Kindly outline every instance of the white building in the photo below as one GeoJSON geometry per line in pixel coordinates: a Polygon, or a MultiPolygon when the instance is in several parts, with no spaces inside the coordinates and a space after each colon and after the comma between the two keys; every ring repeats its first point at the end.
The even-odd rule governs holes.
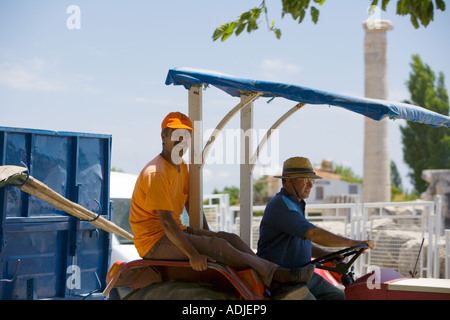
{"type": "MultiPolygon", "coordinates": [[[[332,164],[330,161],[324,160],[320,168],[314,168],[315,173],[324,179],[317,179],[307,201],[308,204],[338,203],[349,202],[360,202],[362,198],[362,184],[358,182],[351,182],[342,180],[342,176],[332,172],[332,164]]],[[[273,197],[281,188],[281,179],[270,177],[268,177],[269,193],[269,197],[273,197]]]]}

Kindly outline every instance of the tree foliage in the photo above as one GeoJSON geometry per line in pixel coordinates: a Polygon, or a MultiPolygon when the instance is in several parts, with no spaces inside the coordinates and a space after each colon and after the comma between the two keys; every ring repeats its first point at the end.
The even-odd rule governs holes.
{"type": "MultiPolygon", "coordinates": [[[[261,205],[265,203],[265,200],[267,200],[268,192],[267,176],[263,176],[253,182],[253,195],[254,205],[261,205]]],[[[230,200],[230,205],[239,205],[240,201],[240,189],[234,185],[230,187],[224,187],[222,191],[218,191],[216,187],[213,191],[213,194],[223,194],[221,193],[229,194],[230,200]]]]}
{"type": "Polygon", "coordinates": [[[403,189],[402,184],[402,180],[397,168],[397,167],[394,161],[391,160],[390,166],[391,172],[391,186],[397,188],[398,190],[402,190],[403,189]]]}
{"type": "MultiPolygon", "coordinates": [[[[245,30],[250,33],[258,29],[261,22],[260,18],[265,20],[268,30],[274,33],[277,39],[281,39],[281,30],[275,26],[275,21],[269,22],[268,9],[264,0],[263,0],[260,5],[240,14],[236,20],[221,24],[214,32],[212,38],[215,41],[220,38],[222,42],[228,38],[234,33],[237,37],[245,30]]],[[[412,25],[418,29],[422,24],[425,28],[434,18],[434,11],[437,10],[445,11],[446,6],[444,0],[397,0],[396,11],[396,15],[409,16],[412,25]]],[[[318,22],[320,12],[318,8],[324,4],[326,0],[313,0],[311,5],[311,0],[282,0],[282,7],[281,18],[289,14],[294,21],[302,23],[308,11],[312,21],[316,24],[318,22]]],[[[379,6],[379,0],[369,0],[369,14],[375,7],[379,6]]],[[[390,1],[391,0],[381,0],[381,9],[385,12],[390,1]]]]}
{"type": "Polygon", "coordinates": [[[229,194],[230,198],[229,197],[230,203],[230,205],[236,205],[240,203],[240,190],[238,187],[232,186],[230,187],[223,187],[225,188],[221,191],[217,190],[216,187],[213,191],[213,194],[218,194],[225,193],[229,194]]]}
{"type": "Polygon", "coordinates": [[[342,180],[350,182],[355,182],[362,183],[362,178],[354,173],[353,169],[352,168],[341,165],[336,165],[334,169],[334,171],[335,173],[340,175],[342,180]]]}
{"type": "MultiPolygon", "coordinates": [[[[408,174],[415,189],[419,193],[423,192],[427,189],[427,184],[421,177],[423,170],[430,169],[450,169],[450,133],[448,128],[436,128],[418,123],[408,122],[405,126],[401,127],[404,159],[412,171],[408,174]]],[[[449,103],[447,91],[444,82],[444,75],[441,71],[436,79],[435,74],[428,65],[423,63],[418,55],[413,55],[411,64],[412,70],[409,75],[409,79],[406,83],[411,95],[411,100],[406,102],[420,106],[425,108],[445,115],[449,115],[449,103]]]]}
{"type": "Polygon", "coordinates": [[[240,14],[237,20],[226,23],[221,24],[214,32],[212,37],[214,41],[221,38],[221,41],[224,41],[235,32],[236,37],[240,35],[245,28],[248,33],[250,33],[258,29],[259,25],[259,20],[261,13],[265,14],[268,30],[273,31],[278,39],[281,37],[281,30],[274,27],[274,21],[269,25],[268,19],[267,8],[263,0],[259,7],[255,7],[247,11],[240,14]]]}

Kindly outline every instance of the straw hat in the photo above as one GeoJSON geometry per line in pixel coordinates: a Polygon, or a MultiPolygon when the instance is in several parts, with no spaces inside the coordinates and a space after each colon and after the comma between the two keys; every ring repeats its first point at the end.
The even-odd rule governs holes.
{"type": "Polygon", "coordinates": [[[276,178],[297,178],[299,177],[304,178],[319,179],[323,178],[317,175],[316,175],[310,162],[308,158],[300,157],[293,157],[286,160],[283,165],[283,171],[281,176],[273,176],[276,178]]]}
{"type": "Polygon", "coordinates": [[[194,130],[192,124],[191,119],[190,121],[189,117],[182,113],[178,112],[170,112],[164,119],[161,125],[162,130],[167,127],[174,128],[183,129],[194,130]]]}

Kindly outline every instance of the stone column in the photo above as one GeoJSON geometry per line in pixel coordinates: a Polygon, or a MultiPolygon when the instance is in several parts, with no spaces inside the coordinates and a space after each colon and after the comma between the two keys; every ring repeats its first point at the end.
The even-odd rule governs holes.
{"type": "MultiPolygon", "coordinates": [[[[386,202],[390,201],[390,163],[388,137],[388,119],[377,121],[365,117],[364,158],[363,189],[363,202],[386,202]]],[[[391,21],[381,20],[375,21],[367,21],[363,23],[364,30],[366,31],[364,44],[365,64],[365,97],[370,98],[381,99],[386,100],[388,96],[387,77],[387,54],[386,31],[394,29],[391,21]]]]}
{"type": "Polygon", "coordinates": [[[441,225],[440,235],[442,235],[444,229],[450,229],[450,169],[432,169],[428,170],[422,170],[422,178],[429,183],[427,190],[421,194],[421,199],[429,201],[435,201],[436,196],[440,196],[442,205],[441,218],[442,218],[441,225]]]}

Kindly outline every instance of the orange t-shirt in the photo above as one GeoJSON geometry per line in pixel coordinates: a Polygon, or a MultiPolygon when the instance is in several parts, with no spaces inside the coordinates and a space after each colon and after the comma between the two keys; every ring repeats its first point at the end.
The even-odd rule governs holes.
{"type": "Polygon", "coordinates": [[[172,211],[174,219],[182,229],[187,229],[181,222],[180,217],[187,201],[189,184],[188,177],[188,170],[185,162],[181,162],[179,171],[159,154],[158,156],[148,163],[138,176],[131,200],[131,205],[129,221],[134,235],[134,244],[140,256],[143,257],[164,234],[164,231],[158,216],[156,210],[163,210],[172,211]]]}

